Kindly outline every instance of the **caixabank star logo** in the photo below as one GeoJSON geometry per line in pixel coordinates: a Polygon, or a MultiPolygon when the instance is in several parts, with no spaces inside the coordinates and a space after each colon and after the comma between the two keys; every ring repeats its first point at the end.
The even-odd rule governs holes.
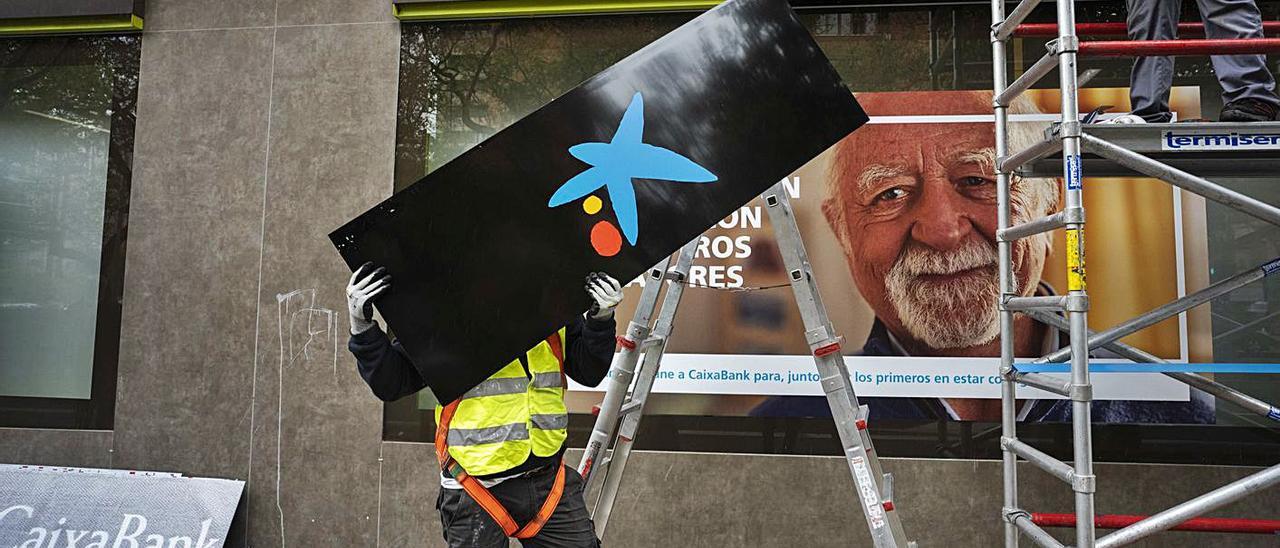
{"type": "Polygon", "coordinates": [[[637,204],[633,185],[635,179],[690,183],[707,183],[717,181],[716,175],[679,153],[643,142],[644,113],[642,93],[635,93],[622,118],[620,124],[610,142],[588,142],[575,145],[567,150],[572,156],[592,166],[571,178],[558,188],[549,199],[548,207],[553,208],[583,198],[582,207],[587,215],[596,215],[602,210],[603,200],[594,193],[602,187],[606,190],[618,227],[606,218],[596,222],[590,230],[590,242],[595,252],[604,257],[611,257],[621,252],[623,235],[629,244],[634,246],[639,236],[637,204]]]}

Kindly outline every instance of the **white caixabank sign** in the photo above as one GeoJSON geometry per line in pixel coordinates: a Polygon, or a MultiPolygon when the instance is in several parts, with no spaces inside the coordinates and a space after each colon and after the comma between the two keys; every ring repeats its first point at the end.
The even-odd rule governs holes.
{"type": "Polygon", "coordinates": [[[237,480],[185,477],[180,474],[116,470],[0,464],[0,548],[219,548],[223,546],[245,483],[237,480]]]}

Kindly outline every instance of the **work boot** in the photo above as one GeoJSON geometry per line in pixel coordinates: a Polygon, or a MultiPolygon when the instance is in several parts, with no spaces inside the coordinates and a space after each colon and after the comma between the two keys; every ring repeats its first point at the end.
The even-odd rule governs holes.
{"type": "Polygon", "coordinates": [[[1228,103],[1222,107],[1219,119],[1220,122],[1257,122],[1276,121],[1280,112],[1276,105],[1255,99],[1246,98],[1228,103]]]}

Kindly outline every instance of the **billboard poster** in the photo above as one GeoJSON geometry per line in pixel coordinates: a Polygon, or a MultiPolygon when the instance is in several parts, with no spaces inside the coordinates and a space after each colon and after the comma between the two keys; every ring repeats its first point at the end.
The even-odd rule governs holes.
{"type": "MultiPolygon", "coordinates": [[[[859,92],[871,122],[784,179],[830,319],[845,340],[843,350],[857,394],[879,419],[999,420],[1000,401],[998,298],[993,126],[990,91],[859,92]]],[[[757,199],[722,220],[703,236],[647,412],[747,416],[822,416],[828,412],[764,205],[757,199]]],[[[1209,284],[1203,200],[1156,180],[1144,178],[1091,178],[1084,172],[1091,328],[1105,328],[1209,284]]],[[[1095,374],[1095,420],[1109,422],[1212,423],[1213,400],[1160,374],[1095,374]]],[[[1208,311],[1194,310],[1122,340],[1172,361],[1212,362],[1208,311]]],[[[1014,249],[1015,275],[1022,295],[1064,294],[1067,281],[1062,231],[1020,241],[1014,249]]],[[[1058,115],[1058,90],[1032,90],[1011,107],[1010,149],[1017,150],[1036,142],[1058,115]]],[[[1015,180],[1011,200],[1016,223],[1061,209],[1062,178],[1025,178],[1015,180]]],[[[1016,323],[1016,352],[1029,360],[1066,345],[1066,337],[1021,316],[1016,323]]],[[[1020,386],[1022,421],[1065,421],[1068,400],[1020,386]]],[[[1127,105],[1127,89],[1084,89],[1079,98],[1082,113],[1103,105],[1127,105]]],[[[1198,119],[1200,100],[1196,88],[1176,88],[1170,103],[1177,119],[1198,119]]],[[[586,412],[601,398],[600,390],[574,386],[570,411],[586,412]]],[[[642,283],[633,281],[618,315],[621,330],[633,313],[642,283]]]]}

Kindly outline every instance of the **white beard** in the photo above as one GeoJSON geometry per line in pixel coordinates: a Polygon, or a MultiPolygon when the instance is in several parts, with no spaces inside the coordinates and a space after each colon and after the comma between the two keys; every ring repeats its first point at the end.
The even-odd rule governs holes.
{"type": "Polygon", "coordinates": [[[886,287],[889,299],[904,326],[913,337],[934,349],[962,348],[987,344],[1000,335],[999,315],[997,304],[1000,294],[998,275],[998,255],[994,246],[976,237],[968,240],[959,249],[948,252],[940,252],[926,246],[909,242],[886,277],[886,287]],[[952,274],[971,269],[983,269],[959,279],[942,283],[919,279],[921,275],[952,274]]]}

